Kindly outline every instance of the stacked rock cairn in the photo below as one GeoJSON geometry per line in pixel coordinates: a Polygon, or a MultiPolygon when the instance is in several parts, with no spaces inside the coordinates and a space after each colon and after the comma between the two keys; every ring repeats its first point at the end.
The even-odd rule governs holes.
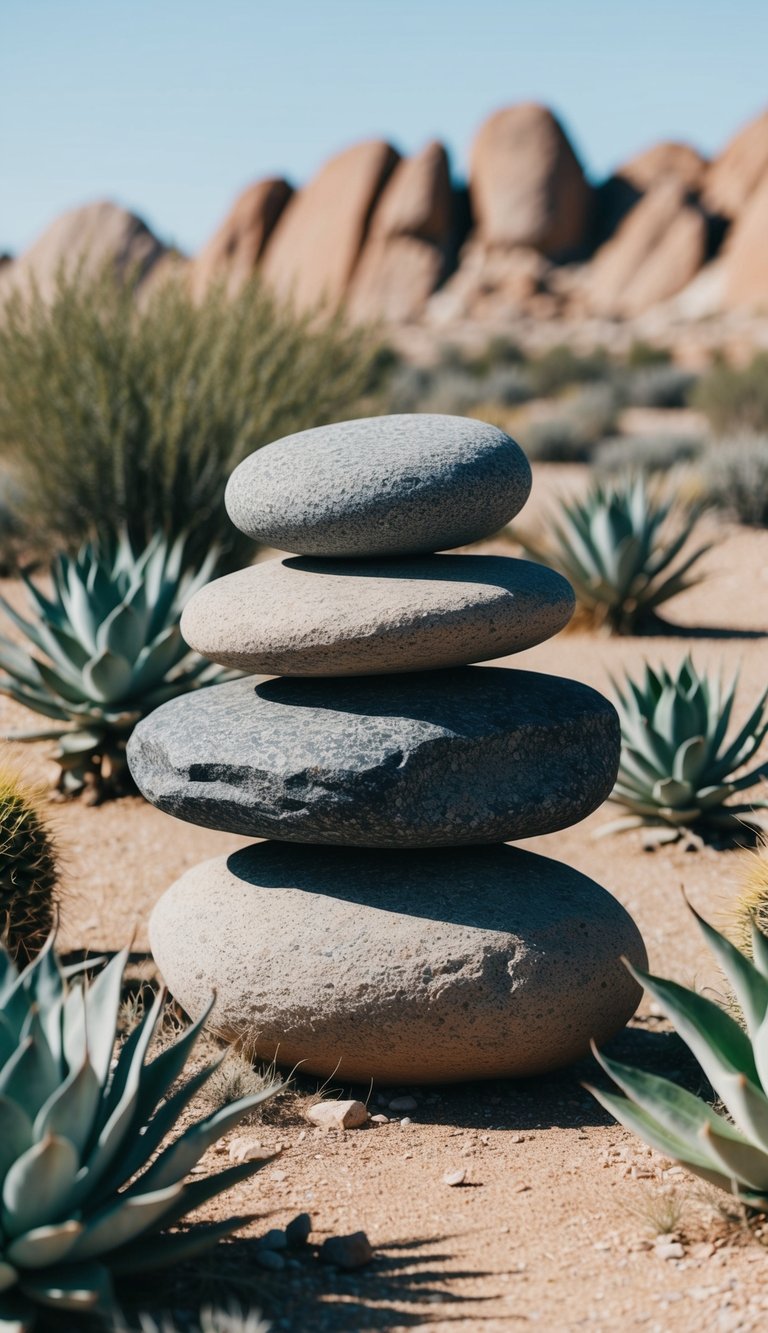
{"type": "Polygon", "coordinates": [[[149,927],[154,956],[174,996],[195,1017],[217,991],[213,1023],[221,1035],[246,1042],[260,1057],[340,1080],[408,1084],[536,1074],[569,1063],[625,1025],[639,1001],[639,989],[620,959],[645,966],[645,950],[633,920],[609,892],[565,865],[506,843],[562,829],[583,819],[607,797],[616,777],[621,739],[613,705],[592,689],[565,678],[507,667],[473,665],[519,652],[558,633],[573,614],[572,589],[560,575],[532,562],[494,555],[439,554],[491,536],[519,512],[530,493],[530,467],[520,447],[498,428],[476,421],[441,415],[397,415],[311,429],[266,446],[238,465],[226,489],[227,513],[255,542],[296,554],[264,561],[213,582],[195,595],[184,612],[181,632],[199,653],[249,674],[166,702],[137,727],[128,749],[131,768],[142,793],[163,811],[197,824],[262,840],[185,872],[159,901],[149,927]]]}

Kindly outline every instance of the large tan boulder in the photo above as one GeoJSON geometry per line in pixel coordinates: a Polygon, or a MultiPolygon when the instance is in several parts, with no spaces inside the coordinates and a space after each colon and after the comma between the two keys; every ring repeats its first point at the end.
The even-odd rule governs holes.
{"type": "Polygon", "coordinates": [[[689,144],[673,141],[662,141],[637,154],[618,168],[615,173],[642,194],[653,188],[663,177],[672,176],[689,191],[696,192],[702,187],[707,167],[707,159],[689,144]]]}
{"type": "Polygon", "coordinates": [[[560,123],[546,107],[526,102],[494,113],[480,128],[472,148],[470,170],[470,194],[479,240],[489,245],[509,248],[519,246],[533,247],[549,257],[559,257],[578,250],[586,241],[589,225],[592,193],[577,157],[560,123]]]}
{"type": "Polygon", "coordinates": [[[724,304],[728,308],[744,308],[768,312],[768,176],[765,181],[752,197],[730,233],[723,261],[725,276],[724,304]]]}
{"type": "Polygon", "coordinates": [[[588,302],[593,313],[609,317],[632,317],[669,298],[686,286],[702,266],[707,256],[708,232],[706,218],[676,178],[668,176],[660,180],[635,206],[620,225],[614,237],[599,249],[588,271],[588,302]]]}
{"type": "Polygon", "coordinates": [[[224,281],[229,294],[235,294],[252,276],[275,226],[293,191],[288,182],[280,178],[267,178],[254,183],[241,193],[222,223],[190,265],[190,280],[194,296],[201,296],[213,282],[224,281]]]}
{"type": "Polygon", "coordinates": [[[353,279],[348,301],[350,312],[355,319],[405,321],[418,316],[443,275],[453,224],[452,193],[447,155],[443,145],[432,141],[419,153],[399,163],[386,184],[372,218],[369,235],[353,279]]]}
{"type": "Polygon", "coordinates": [[[54,293],[59,272],[71,276],[79,268],[85,278],[92,277],[107,265],[113,266],[116,274],[122,277],[132,275],[141,284],[168,249],[136,215],[110,201],[101,201],[71,210],[57,217],[31,247],[10,265],[4,267],[0,276],[0,294],[4,297],[16,290],[29,290],[34,283],[45,301],[50,300],[54,293]]]}
{"type": "Polygon", "coordinates": [[[266,248],[263,263],[264,278],[280,298],[293,301],[299,310],[309,309],[322,303],[333,309],[339,306],[346,295],[366,237],[372,212],[387,179],[398,161],[398,154],[384,141],[373,140],[360,143],[332,158],[309,183],[290,200],[266,248]]]}
{"type": "Polygon", "coordinates": [[[740,213],[749,198],[768,175],[768,108],[737,133],[713,162],[708,173],[703,196],[704,204],[710,212],[728,218],[734,218],[740,213]]]}

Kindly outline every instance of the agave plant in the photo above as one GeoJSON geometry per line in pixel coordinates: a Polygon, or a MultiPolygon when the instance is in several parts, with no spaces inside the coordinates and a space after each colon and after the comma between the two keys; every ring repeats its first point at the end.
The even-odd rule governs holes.
{"type": "Polygon", "coordinates": [[[196,574],[185,570],[185,537],[171,544],[159,534],[138,554],[125,534],[118,540],[86,543],[75,558],[58,556],[51,569],[52,594],[48,596],[26,575],[25,584],[36,617],[26,621],[0,596],[0,606],[38,652],[29,652],[3,635],[0,639],[0,690],[33,710],[64,725],[14,736],[16,740],[58,739],[56,758],[60,767],[59,790],[74,795],[89,787],[93,799],[133,789],[124,754],[127,740],[137,721],[163,702],[179,693],[223,679],[221,670],[189,650],[180,633],[179,621],[184,602],[211,577],[218,554],[213,550],[196,574]]]}
{"type": "Polygon", "coordinates": [[[699,1063],[724,1109],[724,1113],[665,1078],[621,1064],[595,1051],[596,1057],[624,1096],[590,1087],[592,1094],[620,1123],[640,1136],[649,1146],[672,1158],[693,1173],[737,1197],[749,1207],[768,1209],[768,936],[753,925],[753,962],[694,912],[707,941],[728,980],[743,1015],[744,1026],[715,1002],[685,987],[631,968],[638,981],[644,985],[670,1020],[699,1063]]]}
{"type": "Polygon", "coordinates": [[[0,1329],[24,1330],[33,1326],[36,1306],[85,1311],[111,1308],[113,1276],[145,1272],[191,1256],[248,1220],[233,1219],[184,1231],[166,1232],[190,1212],[258,1170],[264,1160],[238,1164],[211,1176],[184,1180],[211,1144],[278,1089],[276,1085],[222,1107],[166,1143],[191,1100],[219,1065],[219,1059],[177,1085],[208,1013],[150,1060],[147,1054],[167,997],[163,990],[113,1058],[123,975],[129,951],[118,954],[89,985],[65,972],[49,938],[46,948],[20,973],[6,953],[0,957],[0,1329]]]}
{"type": "Polygon", "coordinates": [[[658,607],[697,581],[687,576],[707,548],[699,547],[683,556],[696,515],[676,511],[673,503],[653,499],[643,476],[620,479],[612,483],[595,482],[584,499],[562,503],[560,521],[552,524],[553,542],[544,550],[522,538],[522,545],[533,558],[557,568],[571,583],[581,608],[598,625],[616,633],[631,634],[653,620],[658,607]]]}
{"type": "Polygon", "coordinates": [[[726,687],[721,679],[699,674],[687,656],[674,676],[664,666],[657,671],[647,665],[641,683],[628,678],[624,690],[614,683],[623,739],[618,777],[610,799],[624,807],[629,813],[601,831],[606,832],[651,825],[657,830],[648,836],[648,842],[669,842],[693,830],[692,845],[696,843],[695,830],[759,825],[754,810],[768,808],[766,800],[754,799],[749,804],[729,803],[732,796],[755,785],[768,774],[768,763],[743,771],[760,748],[768,732],[768,689],[763,693],[742,726],[730,740],[726,740],[736,693],[737,677],[726,687]]]}

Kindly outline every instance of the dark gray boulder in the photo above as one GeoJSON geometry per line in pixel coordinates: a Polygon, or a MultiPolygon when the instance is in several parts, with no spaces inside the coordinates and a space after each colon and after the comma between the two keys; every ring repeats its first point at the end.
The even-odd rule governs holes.
{"type": "Polygon", "coordinates": [[[136,726],[127,751],[132,774],[145,796],[162,810],[193,823],[242,834],[285,841],[366,847],[424,847],[501,842],[550,832],[581,821],[609,795],[617,773],[620,745],[619,723],[614,707],[593,689],[567,679],[505,668],[468,667],[407,675],[318,679],[280,678],[257,684],[249,677],[173,699],[136,726]]]}

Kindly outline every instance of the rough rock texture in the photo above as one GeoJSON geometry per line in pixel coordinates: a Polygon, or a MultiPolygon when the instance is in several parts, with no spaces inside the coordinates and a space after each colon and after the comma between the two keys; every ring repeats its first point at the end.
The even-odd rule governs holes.
{"type": "Polygon", "coordinates": [[[263,843],[194,867],[172,886],[155,908],[149,927],[153,953],[175,998],[195,1017],[218,991],[211,1023],[224,1037],[246,1037],[260,1058],[349,1081],[411,1084],[539,1074],[585,1056],[591,1036],[602,1044],[632,1016],[642,994],[620,961],[622,954],[642,968],[647,962],[638,930],[622,906],[592,880],[557,862],[509,846],[410,853],[327,851],[263,843]]]}
{"type": "Polygon", "coordinates": [[[386,184],[372,218],[369,235],[353,280],[347,303],[350,314],[356,319],[404,321],[418,316],[443,275],[453,226],[453,203],[447,153],[441,144],[432,142],[416,155],[399,163],[386,184]]]}
{"type": "Polygon", "coordinates": [[[590,268],[587,288],[590,307],[596,314],[612,317],[631,317],[674,295],[690,282],[705,261],[707,252],[707,223],[704,215],[677,180],[668,176],[650,190],[629,213],[612,239],[599,250],[590,268]]]}
{"type": "Polygon", "coordinates": [[[639,153],[616,169],[615,175],[627,181],[642,194],[653,188],[664,176],[672,176],[688,191],[697,191],[701,188],[707,167],[707,159],[689,144],[673,141],[662,141],[639,153]]]}
{"type": "Polygon", "coordinates": [[[285,438],[256,451],[236,468],[226,487],[226,508],[235,525],[255,540],[282,550],[310,556],[371,556],[423,553],[460,546],[493,534],[522,508],[530,492],[531,469],[520,447],[496,427],[466,418],[427,414],[405,414],[355,420],[308,430],[285,438]]]}
{"type": "Polygon", "coordinates": [[[4,266],[0,279],[0,298],[17,289],[28,290],[34,282],[45,300],[53,298],[59,271],[71,276],[80,265],[84,276],[95,276],[105,265],[113,265],[117,276],[125,276],[130,272],[140,284],[168,250],[139,217],[109,201],[101,201],[72,210],[58,216],[32,246],[10,265],[4,266]]]}
{"type": "Polygon", "coordinates": [[[282,678],[256,684],[249,677],[176,698],[160,707],[136,727],[127,750],[131,771],[143,794],[160,809],[193,823],[252,836],[331,845],[408,848],[498,842],[551,832],[582,820],[608,796],[616,777],[619,755],[619,723],[613,705],[592,689],[567,679],[502,668],[467,667],[437,672],[321,680],[282,678]]]}
{"type": "Polygon", "coordinates": [[[263,262],[264,278],[281,298],[293,301],[301,311],[325,302],[331,308],[337,307],[345,297],[366,236],[372,211],[387,179],[398,160],[397,152],[384,142],[375,140],[358,144],[332,158],[309,183],[295,195],[286,208],[267,246],[263,262]]]}
{"type": "Polygon", "coordinates": [[[448,326],[464,318],[492,323],[502,321],[512,313],[533,312],[535,303],[545,291],[552,265],[541,253],[529,247],[521,247],[505,250],[487,246],[473,239],[462,248],[460,266],[430,300],[427,313],[431,324],[448,326]]]}
{"type": "Polygon", "coordinates": [[[276,223],[293,192],[288,182],[280,178],[269,178],[255,182],[242,192],[220,226],[195,258],[190,267],[191,290],[196,297],[202,296],[211,284],[224,280],[229,293],[233,294],[240,290],[252,276],[276,223]]]}
{"type": "Polygon", "coordinates": [[[546,107],[527,102],[497,112],[482,124],[472,147],[470,171],[470,192],[480,240],[488,244],[504,247],[530,246],[553,258],[579,250],[587,238],[592,194],[575,153],[560,123],[546,107]]]}
{"type": "Polygon", "coordinates": [[[736,134],[713,162],[708,173],[703,195],[704,204],[711,213],[730,218],[738,216],[751,196],[768,175],[768,110],[765,110],[736,134]]]}
{"type": "Polygon", "coordinates": [[[307,676],[334,676],[414,671],[478,662],[520,651],[554,635],[571,619],[575,598],[568,582],[557,573],[531,562],[504,557],[437,555],[397,561],[357,562],[296,558],[266,561],[214,581],[199,591],[188,604],[182,618],[182,633],[190,646],[215,661],[250,672],[307,676]]]}
{"type": "Polygon", "coordinates": [[[727,308],[748,308],[763,312],[768,311],[768,173],[765,182],[752,196],[746,205],[743,214],[734,225],[728,239],[723,264],[725,279],[724,304],[727,308]]]}

